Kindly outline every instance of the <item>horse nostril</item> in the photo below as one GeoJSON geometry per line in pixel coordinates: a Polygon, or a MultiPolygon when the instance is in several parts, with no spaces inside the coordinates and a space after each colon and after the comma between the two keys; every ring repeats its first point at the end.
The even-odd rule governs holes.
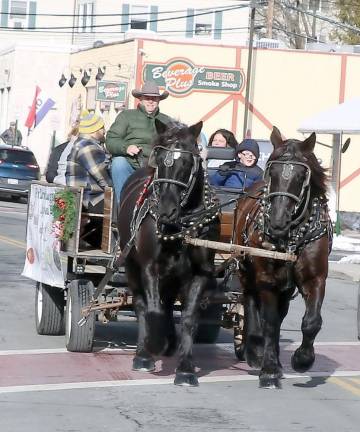
{"type": "Polygon", "coordinates": [[[176,207],[172,207],[168,208],[160,213],[159,217],[160,221],[165,223],[168,222],[173,222],[177,217],[177,211],[176,207]]]}

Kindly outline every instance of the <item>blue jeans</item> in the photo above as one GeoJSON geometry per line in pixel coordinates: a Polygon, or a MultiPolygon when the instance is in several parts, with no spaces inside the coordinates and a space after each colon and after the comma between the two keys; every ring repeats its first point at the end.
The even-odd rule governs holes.
{"type": "Polygon", "coordinates": [[[120,195],[122,190],[125,183],[128,178],[135,170],[129,163],[126,158],[121,156],[117,156],[112,158],[111,169],[111,175],[115,191],[115,195],[118,203],[120,202],[120,195]]]}

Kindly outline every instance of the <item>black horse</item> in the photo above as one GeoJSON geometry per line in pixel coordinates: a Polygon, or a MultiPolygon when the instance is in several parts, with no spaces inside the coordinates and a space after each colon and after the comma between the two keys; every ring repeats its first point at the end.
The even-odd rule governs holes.
{"type": "Polygon", "coordinates": [[[202,127],[202,121],[189,127],[177,122],[166,125],[156,120],[157,135],[148,166],[135,172],[128,180],[121,195],[121,204],[118,217],[118,225],[122,249],[128,244],[134,244],[126,259],[125,266],[129,287],[133,296],[133,303],[139,326],[137,348],[133,363],[133,370],[153,371],[155,367],[153,355],[172,355],[178,346],[179,358],[176,370],[175,384],[196,386],[198,383],[192,358],[193,337],[196,330],[200,304],[205,290],[216,287],[214,276],[214,252],[208,249],[186,245],[183,240],[185,235],[191,235],[211,240],[218,240],[220,230],[216,202],[212,195],[201,161],[197,140],[202,127]],[[178,344],[173,315],[173,309],[175,301],[180,301],[182,306],[181,321],[181,328],[178,344]]]}
{"type": "Polygon", "coordinates": [[[279,357],[280,326],[288,311],[290,301],[297,287],[304,299],[306,308],[301,327],[303,337],[301,345],[292,356],[292,368],[299,372],[304,372],[311,367],[315,359],[313,343],[322,325],[321,308],[325,292],[325,285],[328,272],[328,255],[330,248],[332,228],[328,213],[326,195],[326,172],[319,164],[313,152],[316,139],[315,132],[303,141],[293,139],[283,140],[278,129],[274,127],[271,137],[274,150],[267,163],[264,175],[265,184],[256,184],[250,192],[259,199],[247,197],[239,205],[236,221],[236,242],[244,245],[286,252],[291,252],[297,254],[297,261],[293,263],[260,257],[247,257],[240,269],[240,280],[244,287],[245,307],[244,339],[242,344],[235,345],[235,352],[240,359],[245,358],[250,366],[260,368],[260,387],[280,387],[282,368],[279,357]]]}

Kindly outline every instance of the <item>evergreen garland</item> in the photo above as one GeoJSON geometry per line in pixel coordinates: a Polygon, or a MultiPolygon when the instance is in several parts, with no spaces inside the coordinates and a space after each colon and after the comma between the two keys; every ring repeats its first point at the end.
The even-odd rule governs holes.
{"type": "Polygon", "coordinates": [[[75,227],[76,209],[75,202],[75,198],[73,193],[67,190],[63,190],[55,193],[54,203],[51,208],[51,212],[54,218],[54,230],[56,237],[65,242],[70,239],[74,231],[75,227]]]}

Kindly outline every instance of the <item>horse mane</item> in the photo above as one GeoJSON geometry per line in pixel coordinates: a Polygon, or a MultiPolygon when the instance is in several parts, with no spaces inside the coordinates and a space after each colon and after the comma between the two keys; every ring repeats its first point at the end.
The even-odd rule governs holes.
{"type": "Polygon", "coordinates": [[[173,143],[171,139],[176,136],[180,139],[186,135],[188,127],[187,125],[178,121],[172,121],[166,124],[166,128],[164,132],[160,134],[156,134],[153,140],[153,146],[157,146],[159,145],[165,147],[170,147],[173,143]]]}
{"type": "Polygon", "coordinates": [[[284,145],[279,147],[273,151],[269,158],[269,161],[274,160],[297,160],[301,162],[305,162],[309,167],[311,171],[310,183],[312,191],[312,196],[318,196],[322,195],[326,196],[328,185],[328,169],[322,167],[313,152],[303,152],[299,145],[302,141],[294,139],[289,139],[284,141],[284,145]]]}
{"type": "MultiPolygon", "coordinates": [[[[191,152],[195,155],[200,156],[200,151],[196,143],[196,138],[194,137],[190,141],[188,138],[190,134],[189,130],[189,126],[181,122],[175,120],[166,124],[166,129],[161,134],[156,134],[153,140],[153,147],[160,146],[170,149],[174,144],[179,143],[179,146],[175,146],[191,152]]],[[[199,200],[201,200],[202,202],[205,175],[202,163],[200,163],[196,176],[196,180],[188,201],[184,208],[187,211],[199,205],[199,200]]]]}

